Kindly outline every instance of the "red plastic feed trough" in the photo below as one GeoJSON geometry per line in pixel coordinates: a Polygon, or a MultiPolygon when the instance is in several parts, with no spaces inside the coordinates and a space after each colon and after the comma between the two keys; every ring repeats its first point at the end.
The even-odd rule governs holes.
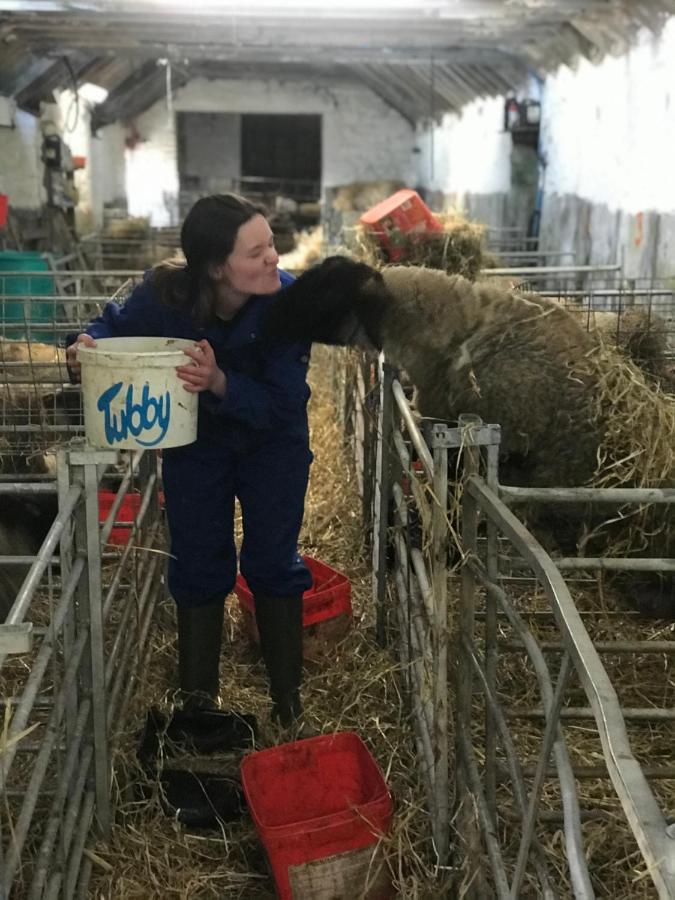
{"type": "MultiPolygon", "coordinates": [[[[306,556],[303,558],[312,575],[313,585],[303,594],[303,651],[306,658],[316,658],[324,654],[327,647],[331,646],[346,633],[352,621],[351,584],[347,577],[319,560],[306,556]]],[[[244,625],[250,637],[255,643],[260,643],[255,618],[255,609],[253,596],[243,576],[238,575],[235,587],[235,591],[243,617],[244,625]]]]}
{"type": "MultiPolygon", "coordinates": [[[[116,524],[113,528],[108,539],[108,544],[119,545],[126,545],[129,541],[132,526],[140,508],[141,502],[141,493],[130,492],[125,495],[117,514],[116,524]]],[[[99,512],[99,523],[104,524],[117,495],[114,491],[100,488],[98,492],[99,512]]],[[[159,498],[160,506],[163,506],[163,492],[159,491],[159,498]]]]}
{"type": "Polygon", "coordinates": [[[312,900],[317,897],[345,898],[362,897],[380,900],[391,896],[391,884],[380,856],[378,840],[390,827],[393,812],[391,796],[378,765],[358,735],[352,732],[342,732],[285,744],[245,756],[241,766],[242,785],[256,829],[268,856],[280,900],[312,900]]]}

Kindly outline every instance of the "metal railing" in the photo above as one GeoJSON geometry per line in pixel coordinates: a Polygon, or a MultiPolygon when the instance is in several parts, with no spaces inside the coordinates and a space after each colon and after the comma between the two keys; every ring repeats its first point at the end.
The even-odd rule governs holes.
{"type": "Polygon", "coordinates": [[[592,641],[561,572],[603,568],[672,572],[675,560],[551,559],[506,504],[522,502],[673,503],[674,491],[602,490],[531,490],[498,484],[499,428],[467,420],[454,429],[444,423],[421,422],[415,417],[394,372],[380,359],[378,382],[365,389],[373,362],[350,369],[362,383],[354,393],[347,417],[365,494],[369,492],[373,530],[373,589],[381,641],[395,637],[410,700],[437,864],[458,863],[451,855],[451,834],[463,847],[466,864],[477,880],[466,896],[515,898],[530,889],[547,898],[558,895],[560,877],[546,844],[550,826],[563,823],[565,874],[575,897],[594,897],[582,825],[591,813],[578,798],[577,778],[608,778],[623,810],[626,831],[635,837],[644,866],[661,898],[675,897],[675,832],[658,804],[650,779],[675,776],[675,766],[639,765],[630,741],[642,724],[671,722],[674,712],[657,704],[640,708],[622,705],[602,660],[617,653],[655,654],[666,663],[675,651],[675,641],[617,640],[592,641]],[[529,659],[529,682],[537,687],[538,700],[524,703],[498,682],[504,666],[515,655],[529,659]],[[578,718],[596,723],[599,765],[579,766],[568,727],[578,718]],[[549,610],[527,610],[522,585],[538,586],[549,610]],[[536,732],[537,756],[524,752],[520,726],[525,721],[531,741],[536,732]],[[559,807],[542,797],[552,783],[556,784],[559,807]],[[545,615],[548,631],[541,640],[534,625],[545,615]],[[458,472],[460,484],[448,489],[448,473],[458,472]],[[575,679],[579,682],[588,706],[579,706],[575,679]],[[505,575],[505,561],[517,567],[519,577],[505,575]],[[456,669],[449,680],[448,659],[456,660],[456,669]],[[485,479],[478,474],[481,459],[486,465],[485,479]],[[448,590],[458,593],[448,604],[448,590]]]}
{"type": "MultiPolygon", "coordinates": [[[[486,592],[486,614],[496,620],[497,610],[504,615],[532,663],[538,679],[545,722],[545,730],[523,821],[522,837],[512,881],[507,891],[506,867],[496,851],[490,856],[499,896],[518,897],[529,853],[535,848],[535,822],[552,751],[561,788],[570,875],[575,897],[594,897],[585,861],[574,778],[578,774],[570,761],[561,726],[561,713],[570,672],[575,671],[590,705],[586,715],[592,715],[599,733],[605,766],[660,898],[675,897],[675,844],[647,778],[632,751],[623,710],[609,676],[583,622],[560,571],[565,561],[554,562],[493,490],[474,473],[466,482],[463,509],[463,531],[466,560],[463,584],[459,665],[458,724],[463,733],[460,760],[468,769],[472,792],[483,792],[475,777],[475,760],[468,734],[473,711],[472,688],[477,675],[493,727],[499,729],[514,791],[519,804],[527,797],[522,767],[513,753],[506,717],[490,672],[496,671],[496,659],[500,648],[496,632],[486,627],[482,638],[485,662],[481,662],[475,639],[476,586],[481,583],[486,592]],[[543,652],[501,582],[500,573],[481,560],[477,537],[478,515],[484,515],[520,556],[521,564],[532,572],[548,599],[560,637],[561,659],[556,686],[543,652]]],[[[494,788],[498,773],[495,756],[488,745],[485,755],[485,803],[479,802],[484,835],[499,827],[494,788]]],[[[580,490],[535,491],[500,487],[499,494],[524,502],[544,499],[577,503],[582,499],[580,490]]],[[[606,503],[645,502],[644,491],[610,491],[585,489],[583,499],[606,503]]],[[[597,569],[602,562],[614,562],[613,568],[652,570],[654,561],[578,559],[575,568],[597,569]]],[[[630,710],[632,719],[661,721],[668,710],[630,710]]],[[[663,653],[663,648],[652,647],[649,641],[633,642],[630,651],[663,653]]],[[[497,558],[497,534],[487,536],[487,558],[497,558]]],[[[612,642],[606,642],[604,653],[612,653],[612,642]]],[[[673,497],[662,496],[661,502],[672,502],[673,497]]]]}
{"type": "MultiPolygon", "coordinates": [[[[112,818],[111,793],[111,752],[117,732],[123,727],[126,706],[148,649],[148,635],[156,599],[162,588],[158,554],[149,551],[162,533],[154,454],[136,454],[123,479],[106,521],[99,525],[98,490],[101,470],[119,459],[116,452],[90,450],[84,445],[59,451],[58,466],[59,511],[29,571],[4,624],[0,625],[0,709],[4,714],[4,728],[0,737],[0,899],[13,896],[67,898],[85,894],[91,866],[84,847],[93,836],[109,836],[112,818]],[[121,553],[104,551],[125,496],[131,488],[140,490],[140,507],[121,553]]],[[[4,484],[0,491],[28,493],[32,488],[25,484],[4,484]]],[[[27,562],[5,557],[2,565],[27,562]]],[[[43,484],[35,490],[50,490],[43,484]]]]}
{"type": "Polygon", "coordinates": [[[65,341],[67,334],[78,334],[109,300],[123,300],[142,276],[140,272],[106,271],[89,272],[76,270],[64,272],[40,272],[20,271],[0,273],[0,471],[17,471],[10,465],[4,465],[3,460],[22,454],[27,457],[43,454],[69,438],[84,433],[79,390],[69,387],[69,377],[65,363],[65,341]],[[98,286],[93,291],[88,288],[93,282],[98,286]]]}

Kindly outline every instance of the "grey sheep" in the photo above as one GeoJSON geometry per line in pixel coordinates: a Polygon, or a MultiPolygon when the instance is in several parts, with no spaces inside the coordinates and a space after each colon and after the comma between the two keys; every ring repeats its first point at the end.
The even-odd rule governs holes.
{"type": "Polygon", "coordinates": [[[331,257],[302,275],[280,295],[266,322],[269,337],[343,345],[369,346],[384,350],[390,362],[406,370],[416,388],[418,409],[423,416],[455,421],[461,413],[477,414],[486,422],[501,424],[502,431],[501,480],[505,483],[535,486],[571,486],[586,483],[595,471],[602,427],[593,418],[593,377],[589,357],[596,343],[575,318],[551,300],[527,296],[430,269],[396,266],[380,271],[344,257],[331,257]]]}

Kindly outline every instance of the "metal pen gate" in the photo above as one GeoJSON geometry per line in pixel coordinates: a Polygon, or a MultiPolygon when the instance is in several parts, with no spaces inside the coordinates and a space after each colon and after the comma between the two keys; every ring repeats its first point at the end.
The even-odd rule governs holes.
{"type": "Polygon", "coordinates": [[[2,570],[27,572],[0,630],[0,897],[67,898],[86,895],[91,865],[85,846],[109,831],[113,814],[111,794],[112,754],[139,671],[143,669],[155,604],[164,591],[163,555],[154,549],[164,544],[156,455],[150,452],[132,454],[90,450],[80,438],[82,423],[78,388],[68,386],[62,348],[66,332],[77,332],[105,301],[128,291],[138,273],[60,270],[3,272],[0,276],[0,505],[10,497],[20,505],[41,502],[53,510],[53,520],[38,553],[0,556],[2,570]],[[100,521],[99,496],[102,480],[115,492],[105,521],[100,521]],[[126,529],[126,539],[110,541],[120,530],[120,510],[127,505],[136,513],[126,529]]]}
{"type": "MultiPolygon", "coordinates": [[[[98,488],[102,469],[116,461],[117,453],[82,449],[59,450],[58,473],[59,512],[0,631],[0,682],[4,723],[0,744],[0,898],[22,895],[32,898],[84,896],[90,867],[83,850],[92,832],[107,835],[111,822],[111,753],[115,735],[122,725],[128,700],[148,648],[148,635],[156,600],[163,589],[161,555],[151,551],[164,540],[157,491],[156,457],[148,453],[136,457],[125,474],[105,523],[99,524],[98,488]],[[124,549],[106,552],[106,545],[125,495],[132,488],[140,492],[139,510],[124,549]]],[[[1,493],[36,491],[35,485],[4,483],[1,493]]],[[[3,558],[3,564],[26,563],[26,558],[3,558]]]]}
{"type": "MultiPolygon", "coordinates": [[[[410,701],[438,866],[456,865],[463,855],[466,871],[463,896],[559,896],[560,884],[544,842],[546,828],[559,821],[564,829],[568,890],[577,897],[594,897],[593,872],[589,870],[582,826],[590,814],[581,808],[576,779],[592,776],[609,778],[659,898],[675,897],[675,832],[654,787],[675,776],[673,766],[640,766],[629,742],[638,722],[669,726],[674,717],[672,708],[622,708],[604,662],[614,654],[653,654],[666,661],[672,659],[675,641],[592,640],[561,573],[601,567],[674,570],[673,560],[552,560],[506,504],[580,499],[577,491],[531,491],[499,485],[497,468],[499,428],[468,420],[456,428],[415,419],[404,390],[388,365],[352,356],[341,402],[346,402],[346,423],[362,478],[366,520],[373,520],[373,583],[378,612],[378,633],[385,640],[393,623],[410,701]],[[537,688],[538,700],[527,707],[510,705],[498,681],[507,654],[528,654],[530,679],[537,688]],[[567,744],[565,731],[575,719],[593,723],[600,749],[598,766],[580,768],[573,759],[574,743],[567,744]],[[536,753],[524,753],[517,722],[538,722],[536,753]],[[558,785],[559,808],[542,810],[542,787],[554,777],[558,785]],[[536,609],[529,610],[522,597],[523,584],[538,588],[536,609]],[[546,620],[548,640],[537,640],[536,621],[546,620]],[[448,489],[448,472],[460,475],[461,487],[448,489]],[[577,702],[580,689],[587,702],[585,709],[577,702]]],[[[673,491],[601,490],[586,498],[605,503],[674,502],[673,491]]]]}

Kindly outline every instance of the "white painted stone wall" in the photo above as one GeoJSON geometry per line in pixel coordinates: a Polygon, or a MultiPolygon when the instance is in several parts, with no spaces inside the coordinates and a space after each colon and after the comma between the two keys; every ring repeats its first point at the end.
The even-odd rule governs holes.
{"type": "Polygon", "coordinates": [[[118,203],[124,200],[126,195],[125,177],[126,173],[125,158],[125,128],[118,122],[99,130],[92,138],[91,145],[92,164],[91,168],[92,176],[98,183],[101,203],[118,203]]]}
{"type": "MultiPolygon", "coordinates": [[[[412,152],[416,134],[408,123],[367,88],[349,84],[312,83],[282,80],[237,81],[196,79],[177,92],[173,103],[174,111],[297,114],[321,114],[323,118],[322,141],[323,187],[331,187],[355,181],[388,178],[410,181],[416,179],[412,152]]],[[[136,125],[141,135],[141,142],[126,154],[126,179],[129,210],[131,215],[149,215],[154,225],[170,224],[175,221],[178,186],[175,121],[167,112],[166,103],[162,100],[137,119],[136,125]]]]}
{"type": "Polygon", "coordinates": [[[140,134],[140,140],[133,149],[125,149],[125,186],[129,216],[147,216],[154,226],[176,224],[177,218],[178,175],[176,150],[175,119],[169,115],[164,102],[159,102],[135,120],[135,126],[140,134]]]}
{"type": "Polygon", "coordinates": [[[29,113],[18,110],[15,116],[15,126],[11,128],[4,127],[0,128],[0,193],[8,194],[10,207],[17,209],[38,209],[44,201],[45,194],[42,182],[41,137],[38,119],[29,113]]]}
{"type": "Polygon", "coordinates": [[[508,191],[510,183],[510,165],[511,137],[503,131],[503,97],[476,100],[467,105],[457,114],[446,114],[438,127],[417,131],[417,183],[426,188],[448,195],[460,196],[468,193],[491,194],[508,191]]]}
{"type": "Polygon", "coordinates": [[[675,179],[672,174],[675,142],[675,16],[670,18],[659,37],[643,30],[634,48],[618,58],[606,57],[598,66],[581,59],[575,69],[563,67],[545,81],[542,116],[542,147],[547,160],[545,189],[547,194],[575,195],[596,204],[605,204],[611,209],[634,213],[644,211],[675,212],[675,179]]]}
{"type": "MultiPolygon", "coordinates": [[[[635,47],[619,57],[607,57],[597,65],[580,59],[574,67],[562,67],[544,81],[542,95],[541,149],[546,160],[545,194],[572,195],[609,208],[631,213],[644,211],[675,212],[675,180],[672,176],[672,160],[675,143],[675,16],[670,18],[659,37],[645,30],[639,34],[635,47]]],[[[459,115],[446,115],[439,126],[418,133],[417,182],[428,188],[449,195],[498,193],[509,189],[510,136],[502,132],[503,97],[469,103],[459,115]]]]}

